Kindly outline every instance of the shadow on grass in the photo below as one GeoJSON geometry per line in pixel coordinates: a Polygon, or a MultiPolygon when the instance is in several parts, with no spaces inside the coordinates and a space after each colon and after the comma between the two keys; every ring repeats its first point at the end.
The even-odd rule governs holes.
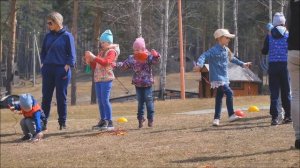
{"type": "Polygon", "coordinates": [[[20,139],[21,137],[18,139],[16,139],[8,141],[1,141],[1,144],[6,144],[17,143],[21,143],[28,142],[30,141],[24,141],[20,139]]]}
{"type": "Polygon", "coordinates": [[[70,137],[75,134],[79,134],[91,132],[93,131],[90,129],[84,129],[86,130],[81,130],[70,132],[66,130],[62,130],[61,132],[50,133],[46,133],[45,136],[45,138],[48,138],[53,136],[57,136],[70,137]]]}
{"type": "Polygon", "coordinates": [[[0,137],[6,137],[16,135],[19,133],[3,133],[5,134],[0,134],[0,137]]]}
{"type": "Polygon", "coordinates": [[[247,121],[258,120],[270,118],[270,116],[259,116],[255,117],[247,118],[242,118],[242,121],[247,121]]]}
{"type": "Polygon", "coordinates": [[[198,129],[202,126],[198,126],[196,127],[189,127],[174,129],[167,129],[161,130],[153,131],[146,133],[143,134],[153,134],[167,132],[177,131],[188,130],[198,129]]]}
{"type": "Polygon", "coordinates": [[[293,150],[290,148],[288,149],[272,150],[268,151],[253,153],[237,155],[223,156],[209,156],[197,157],[189,159],[181,160],[172,161],[171,163],[192,163],[199,162],[210,161],[214,161],[226,159],[230,159],[234,158],[245,157],[261,155],[267,154],[280,153],[281,153],[293,150]]]}
{"type": "MultiPolygon", "coordinates": [[[[242,124],[245,126],[235,127],[221,127],[223,126],[213,127],[213,126],[209,128],[205,128],[199,131],[194,131],[197,132],[202,132],[215,131],[219,131],[234,130],[242,130],[251,129],[258,128],[271,127],[271,125],[264,125],[250,126],[246,126],[250,124],[242,124]]],[[[235,125],[230,125],[233,126],[235,125]]]]}

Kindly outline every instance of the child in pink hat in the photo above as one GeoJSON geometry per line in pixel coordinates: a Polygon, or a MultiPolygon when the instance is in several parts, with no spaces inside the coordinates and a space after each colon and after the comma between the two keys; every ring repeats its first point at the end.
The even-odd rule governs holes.
{"type": "Polygon", "coordinates": [[[152,66],[158,64],[160,61],[160,54],[153,49],[149,53],[145,46],[144,38],[140,37],[135,40],[133,44],[133,48],[134,54],[129,56],[125,61],[117,63],[117,67],[123,70],[132,69],[134,72],[132,80],[132,84],[135,85],[138,103],[138,110],[137,117],[139,124],[138,128],[142,128],[145,121],[144,114],[144,104],[146,104],[147,112],[148,126],[151,127],[153,126],[154,114],[154,106],[152,92],[152,87],[154,80],[152,73],[152,66]]]}

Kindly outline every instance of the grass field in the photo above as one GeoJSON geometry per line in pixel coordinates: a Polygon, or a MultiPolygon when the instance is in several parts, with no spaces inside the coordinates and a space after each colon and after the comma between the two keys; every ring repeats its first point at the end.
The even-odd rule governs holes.
{"type": "MultiPolygon", "coordinates": [[[[262,110],[257,113],[246,112],[247,117],[229,124],[226,112],[222,113],[221,126],[212,128],[213,113],[193,115],[187,115],[182,113],[192,111],[210,109],[214,107],[214,99],[190,99],[186,100],[177,100],[155,101],[155,107],[156,111],[154,127],[149,129],[146,125],[143,129],[137,129],[136,110],[136,102],[118,103],[113,103],[113,113],[114,121],[119,117],[126,117],[129,121],[123,124],[114,122],[117,131],[113,132],[106,132],[92,131],[91,127],[98,122],[98,106],[85,103],[75,106],[69,106],[68,113],[67,130],[58,131],[57,117],[55,104],[52,109],[48,129],[43,140],[37,143],[21,142],[17,139],[22,137],[19,122],[22,116],[16,116],[7,110],[1,110],[1,168],[8,167],[105,167],[113,168],[118,167],[198,167],[202,168],[229,167],[258,167],[265,168],[300,167],[300,151],[294,149],[294,132],[291,124],[275,126],[270,126],[270,118],[267,110],[262,110]]],[[[268,105],[269,101],[268,96],[253,96],[249,97],[235,97],[234,102],[235,108],[248,107],[255,104],[259,107],[268,105]]],[[[15,88],[15,93],[30,92],[37,96],[40,88],[22,87],[24,88],[15,88]]]]}

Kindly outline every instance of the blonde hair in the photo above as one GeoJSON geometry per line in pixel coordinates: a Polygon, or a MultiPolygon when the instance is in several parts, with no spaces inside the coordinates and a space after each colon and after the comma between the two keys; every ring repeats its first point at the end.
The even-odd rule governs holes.
{"type": "Polygon", "coordinates": [[[52,20],[61,27],[63,27],[63,17],[60,13],[56,12],[50,12],[52,13],[48,14],[47,19],[51,19],[52,20]]]}
{"type": "Polygon", "coordinates": [[[232,59],[233,54],[229,48],[227,47],[225,47],[228,53],[229,61],[233,60],[232,59]]]}

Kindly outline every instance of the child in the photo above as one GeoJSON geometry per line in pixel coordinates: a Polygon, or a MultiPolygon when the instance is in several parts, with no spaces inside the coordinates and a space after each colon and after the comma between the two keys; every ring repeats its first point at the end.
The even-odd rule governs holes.
{"type": "Polygon", "coordinates": [[[28,94],[23,94],[19,96],[19,104],[16,104],[9,108],[13,111],[16,110],[19,114],[23,114],[24,118],[21,120],[20,125],[22,129],[24,136],[20,139],[24,141],[27,140],[38,141],[42,139],[43,135],[42,131],[45,130],[43,121],[45,121],[46,120],[45,115],[41,109],[40,105],[37,102],[33,97],[32,95],[28,94]]]}
{"type": "Polygon", "coordinates": [[[92,69],[93,69],[94,73],[95,88],[98,102],[100,115],[100,119],[97,125],[93,126],[93,129],[100,130],[113,130],[114,128],[112,120],[112,109],[111,104],[109,101],[110,94],[112,86],[112,83],[115,78],[113,70],[116,64],[116,61],[120,53],[119,46],[113,43],[113,33],[109,30],[104,31],[99,38],[101,49],[98,55],[96,56],[92,53],[90,51],[86,51],[85,54],[86,63],[91,65],[92,69]]]}
{"type": "Polygon", "coordinates": [[[199,57],[195,67],[194,66],[194,71],[200,71],[204,64],[206,59],[208,60],[210,69],[209,77],[211,86],[211,88],[217,88],[215,103],[215,111],[213,123],[213,126],[219,126],[220,119],[221,115],[222,100],[224,93],[226,96],[226,101],[227,109],[229,117],[229,122],[235,121],[240,118],[234,114],[233,103],[233,92],[229,86],[228,69],[228,63],[229,61],[243,67],[249,67],[251,64],[251,62],[243,63],[245,62],[239,61],[236,57],[232,57],[232,54],[227,46],[231,38],[235,38],[235,35],[229,33],[228,29],[219,29],[214,32],[214,36],[217,42],[214,46],[204,53],[199,57]]]}
{"type": "Polygon", "coordinates": [[[139,124],[138,128],[142,128],[145,121],[144,116],[144,103],[146,104],[147,112],[148,126],[151,127],[153,126],[154,112],[154,106],[152,92],[152,85],[154,81],[152,73],[152,65],[159,63],[160,59],[160,55],[155,50],[151,50],[151,54],[146,48],[144,39],[141,37],[136,39],[133,45],[134,54],[129,56],[124,62],[118,62],[117,67],[123,70],[132,69],[134,72],[132,80],[132,84],[135,85],[138,103],[138,110],[137,117],[139,124]]]}
{"type": "Polygon", "coordinates": [[[273,24],[274,28],[271,29],[271,33],[267,35],[265,39],[264,44],[262,51],[262,54],[266,55],[269,54],[269,66],[268,70],[269,78],[269,88],[271,93],[270,98],[271,103],[270,106],[270,115],[272,116],[271,125],[275,126],[279,124],[279,109],[278,111],[279,105],[279,91],[281,95],[282,106],[285,112],[284,117],[282,123],[288,123],[292,122],[291,117],[291,100],[289,78],[289,73],[287,67],[287,60],[288,46],[287,42],[288,36],[288,32],[285,26],[285,18],[283,14],[276,12],[273,18],[273,24]]]}

